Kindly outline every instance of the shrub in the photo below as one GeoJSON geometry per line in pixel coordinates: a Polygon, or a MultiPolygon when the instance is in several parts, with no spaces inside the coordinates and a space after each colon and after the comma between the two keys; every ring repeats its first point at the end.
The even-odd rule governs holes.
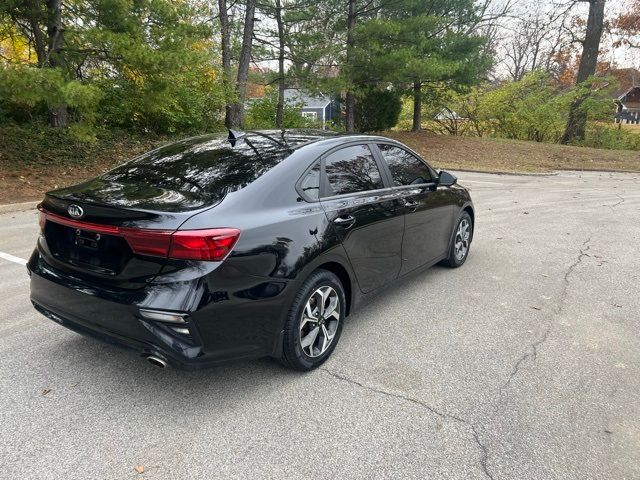
{"type": "Polygon", "coordinates": [[[578,145],[582,146],[616,150],[640,150],[640,134],[628,130],[620,125],[615,125],[593,122],[588,124],[585,140],[578,145]]]}
{"type": "Polygon", "coordinates": [[[401,97],[398,93],[387,90],[372,90],[367,91],[361,96],[357,100],[355,112],[355,125],[357,130],[361,132],[380,131],[394,127],[398,122],[402,108],[402,102],[401,97]]]}
{"type": "Polygon", "coordinates": [[[21,123],[34,121],[34,117],[45,117],[48,107],[63,104],[67,105],[72,122],[70,131],[80,139],[92,140],[94,136],[94,127],[98,105],[102,97],[102,93],[95,85],[74,80],[68,81],[61,70],[48,68],[38,68],[27,66],[6,66],[0,68],[0,117],[21,123]]]}
{"type": "MultiPolygon", "coordinates": [[[[245,111],[245,129],[271,129],[275,128],[275,123],[277,104],[277,92],[273,91],[268,93],[265,97],[258,99],[252,101],[245,111]]],[[[320,126],[303,117],[300,112],[301,105],[285,102],[282,128],[303,128],[307,127],[320,126]]]]}

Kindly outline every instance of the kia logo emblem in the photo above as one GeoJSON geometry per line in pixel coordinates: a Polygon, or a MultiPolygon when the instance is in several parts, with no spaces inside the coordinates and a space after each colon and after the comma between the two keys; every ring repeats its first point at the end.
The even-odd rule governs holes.
{"type": "Polygon", "coordinates": [[[73,204],[72,204],[68,206],[67,210],[70,216],[74,218],[80,218],[84,215],[84,211],[80,206],[73,204]]]}

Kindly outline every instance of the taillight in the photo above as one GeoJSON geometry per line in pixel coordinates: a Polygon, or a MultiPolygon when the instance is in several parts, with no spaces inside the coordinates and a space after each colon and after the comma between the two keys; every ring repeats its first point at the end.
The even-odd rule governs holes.
{"type": "Polygon", "coordinates": [[[214,261],[222,261],[232,250],[240,235],[240,230],[233,228],[220,228],[200,230],[158,230],[133,228],[96,224],[67,218],[48,212],[39,206],[39,221],[42,231],[47,220],[81,230],[123,237],[127,242],[133,252],[142,255],[166,257],[176,259],[214,261]]]}
{"type": "Polygon", "coordinates": [[[134,253],[155,256],[167,256],[173,259],[216,261],[221,261],[228,255],[239,238],[240,229],[225,228],[201,230],[183,230],[174,232],[162,230],[145,230],[124,228],[120,231],[134,253]]]}
{"type": "Polygon", "coordinates": [[[170,249],[172,231],[162,230],[148,230],[128,228],[121,228],[120,232],[129,245],[133,252],[137,254],[166,257],[170,249]]]}
{"type": "Polygon", "coordinates": [[[38,205],[38,221],[41,233],[44,233],[44,231],[46,223],[46,216],[45,212],[41,206],[42,205],[38,205]]]}
{"type": "Polygon", "coordinates": [[[218,228],[220,229],[198,230],[187,230],[174,232],[171,238],[171,246],[169,252],[169,257],[179,259],[188,259],[214,261],[221,261],[228,255],[239,238],[240,230],[231,228],[218,228]]]}

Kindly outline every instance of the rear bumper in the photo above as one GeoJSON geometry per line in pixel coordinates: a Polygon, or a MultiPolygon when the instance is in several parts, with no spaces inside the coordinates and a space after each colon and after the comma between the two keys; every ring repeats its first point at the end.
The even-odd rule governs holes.
{"type": "Polygon", "coordinates": [[[149,285],[143,289],[115,291],[90,285],[78,279],[61,274],[46,263],[36,250],[27,265],[31,274],[31,300],[35,308],[46,317],[78,333],[104,341],[132,351],[143,357],[154,355],[165,359],[169,365],[182,369],[196,369],[232,361],[278,355],[281,350],[279,344],[282,328],[282,314],[286,288],[282,287],[276,298],[257,298],[246,293],[271,289],[255,288],[265,283],[263,279],[234,275],[221,269],[213,278],[202,277],[191,281],[149,285]],[[187,314],[189,335],[177,334],[169,325],[141,318],[139,308],[179,311],[187,314]],[[234,291],[210,291],[210,287],[220,282],[230,285],[234,291]]]}

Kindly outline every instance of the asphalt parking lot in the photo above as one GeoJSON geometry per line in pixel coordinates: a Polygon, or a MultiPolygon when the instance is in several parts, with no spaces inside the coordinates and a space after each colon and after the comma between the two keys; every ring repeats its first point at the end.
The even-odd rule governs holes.
{"type": "Polygon", "coordinates": [[[458,270],[437,267],[399,283],[349,318],[336,352],[322,368],[308,374],[290,372],[268,359],[194,372],[155,369],[138,357],[67,331],[36,313],[29,304],[28,277],[20,260],[29,257],[38,232],[34,210],[0,213],[0,478],[60,479],[81,478],[122,479],[300,478],[595,479],[639,479],[640,469],[640,174],[566,172],[550,176],[507,176],[459,172],[460,183],[470,186],[477,210],[477,228],[469,260],[458,270]]]}

